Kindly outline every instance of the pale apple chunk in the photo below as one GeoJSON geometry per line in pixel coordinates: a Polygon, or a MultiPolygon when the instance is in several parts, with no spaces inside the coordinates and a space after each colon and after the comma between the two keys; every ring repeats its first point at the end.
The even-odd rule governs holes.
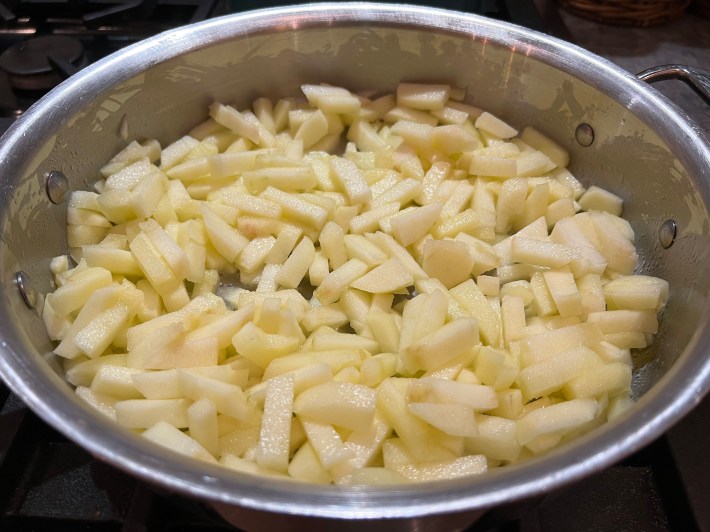
{"type": "Polygon", "coordinates": [[[576,280],[578,288],[580,292],[582,301],[582,317],[585,321],[588,314],[592,312],[605,311],[607,306],[600,276],[595,274],[588,274],[576,280]]]}
{"type": "MultiPolygon", "coordinates": [[[[441,281],[435,278],[429,278],[415,281],[415,289],[418,294],[427,294],[431,295],[435,292],[439,292],[444,296],[447,307],[446,312],[446,318],[450,321],[457,318],[470,316],[468,312],[458,303],[448,291],[441,281]]],[[[443,306],[444,300],[437,302],[443,306]]],[[[421,329],[416,329],[422,331],[421,329]]]]}
{"type": "Polygon", "coordinates": [[[632,274],[637,265],[638,257],[637,253],[633,244],[627,236],[614,220],[622,220],[605,212],[596,211],[590,214],[592,226],[600,243],[598,250],[607,260],[609,268],[622,274],[627,275],[632,274]]]}
{"type": "Polygon", "coordinates": [[[449,292],[453,297],[470,315],[478,320],[478,327],[482,338],[486,344],[493,346],[498,346],[500,341],[501,333],[501,328],[500,317],[494,310],[486,298],[472,279],[470,279],[450,289],[449,292]]]}
{"type": "Polygon", "coordinates": [[[77,226],[87,226],[111,228],[112,224],[104,215],[99,212],[89,209],[78,208],[69,206],[67,210],[67,224],[77,226]]]}
{"type": "Polygon", "coordinates": [[[155,334],[159,329],[169,325],[180,325],[177,330],[167,334],[173,338],[181,332],[185,332],[196,327],[204,315],[211,314],[221,315],[227,310],[223,299],[211,293],[193,298],[189,303],[179,310],[161,315],[149,321],[137,324],[130,328],[127,333],[128,339],[128,350],[130,351],[142,341],[157,337],[165,337],[167,329],[155,334]]]}
{"type": "Polygon", "coordinates": [[[153,215],[157,207],[167,188],[167,176],[161,171],[156,169],[143,177],[131,191],[129,203],[138,218],[143,219],[153,215]]]}
{"type": "Polygon", "coordinates": [[[248,420],[251,414],[252,406],[248,404],[245,394],[240,387],[212,378],[182,370],[178,370],[178,375],[181,391],[183,396],[194,401],[198,401],[202,399],[209,399],[215,406],[218,412],[242,421],[248,420]]]}
{"type": "Polygon", "coordinates": [[[320,462],[324,468],[328,470],[341,464],[349,460],[354,457],[354,452],[351,448],[346,447],[339,434],[333,426],[329,424],[312,421],[300,418],[309,442],[312,446],[320,462]]]}
{"type": "Polygon", "coordinates": [[[549,316],[557,313],[557,309],[553,300],[542,272],[534,272],[530,277],[530,287],[534,296],[533,305],[538,316],[549,316]]]}
{"type": "Polygon", "coordinates": [[[132,376],[143,371],[138,369],[108,364],[104,364],[99,368],[91,383],[91,389],[93,392],[110,396],[120,399],[137,399],[141,398],[141,394],[133,383],[132,376]]]}
{"type": "Polygon", "coordinates": [[[516,262],[526,263],[551,268],[557,268],[568,264],[581,256],[581,250],[573,246],[569,246],[562,244],[518,236],[513,236],[511,244],[511,259],[516,262]]]}
{"type": "MultiPolygon", "coordinates": [[[[333,221],[329,221],[322,229],[319,238],[319,242],[322,254],[328,259],[331,270],[335,270],[344,264],[348,259],[344,239],[345,233],[342,227],[333,221]]],[[[352,237],[357,235],[348,235],[352,237]]],[[[314,260],[311,258],[310,263],[314,260]]]]}
{"type": "Polygon", "coordinates": [[[366,273],[369,269],[367,265],[358,259],[350,259],[338,269],[334,270],[325,278],[314,292],[314,297],[323,304],[329,304],[333,303],[339,299],[343,291],[354,281],[366,273]]]}
{"type": "Polygon", "coordinates": [[[264,400],[267,384],[274,377],[287,374],[294,377],[294,393],[297,395],[310,388],[333,380],[334,367],[325,362],[319,361],[317,357],[301,356],[295,354],[274,360],[264,372],[261,382],[248,388],[247,393],[248,398],[262,405],[264,400]]]}
{"type": "Polygon", "coordinates": [[[238,256],[249,243],[247,239],[210,209],[209,205],[202,205],[201,212],[203,218],[208,239],[219,253],[230,263],[234,263],[238,256]]]}
{"type": "Polygon", "coordinates": [[[266,258],[273,247],[276,240],[272,235],[260,237],[252,239],[248,245],[244,248],[237,259],[236,264],[240,271],[246,274],[251,274],[261,270],[263,268],[266,258]]]}
{"type": "Polygon", "coordinates": [[[520,138],[533,148],[542,152],[550,158],[558,167],[563,168],[567,167],[569,163],[569,153],[557,143],[531,126],[526,126],[521,134],[520,138]]]}
{"type": "Polygon", "coordinates": [[[178,428],[187,428],[188,422],[187,409],[188,401],[184,399],[133,399],[116,402],[115,409],[117,422],[124,427],[132,429],[147,429],[159,422],[166,422],[178,428]]]}
{"type": "Polygon", "coordinates": [[[648,344],[645,332],[644,333],[633,331],[609,333],[604,334],[604,341],[608,342],[620,349],[640,349],[646,347],[648,344]]]}
{"type": "Polygon", "coordinates": [[[107,177],[119,171],[123,168],[141,159],[146,159],[151,162],[156,162],[160,156],[161,150],[158,141],[151,139],[141,144],[136,141],[131,142],[108,161],[109,162],[100,169],[101,176],[107,177]]]}
{"type": "Polygon", "coordinates": [[[276,282],[280,285],[286,288],[297,288],[306,274],[315,256],[315,247],[313,243],[309,238],[304,236],[286,260],[276,276],[276,282]]]}
{"type": "Polygon", "coordinates": [[[75,341],[77,336],[82,333],[80,340],[83,346],[92,352],[92,339],[95,343],[94,347],[100,350],[100,345],[107,337],[102,331],[98,330],[92,335],[92,323],[97,315],[114,307],[117,311],[110,311],[105,316],[107,325],[113,323],[111,330],[106,332],[115,336],[125,322],[122,318],[126,319],[136,312],[140,302],[141,294],[138,290],[113,283],[98,289],[90,295],[74,320],[66,331],[61,341],[53,351],[58,355],[68,359],[76,358],[82,351],[75,341]]]}
{"type": "Polygon", "coordinates": [[[327,258],[317,249],[313,261],[309,267],[308,274],[308,279],[311,286],[316,287],[320,286],[320,285],[330,272],[327,258]]]}
{"type": "Polygon", "coordinates": [[[402,246],[390,235],[379,231],[373,234],[364,235],[373,242],[390,256],[397,258],[410,273],[415,280],[422,279],[429,277],[410,254],[405,247],[402,246]]]}
{"type": "Polygon", "coordinates": [[[281,205],[284,216],[293,221],[305,224],[316,229],[320,229],[327,221],[328,215],[328,211],[322,207],[312,204],[298,196],[278,189],[271,186],[269,186],[261,193],[261,197],[281,205]]]}
{"type": "Polygon", "coordinates": [[[630,353],[630,349],[626,348],[620,348],[606,341],[602,341],[597,345],[593,347],[593,348],[606,363],[614,363],[619,362],[630,366],[634,365],[630,353]]]}
{"type": "Polygon", "coordinates": [[[485,411],[498,406],[497,395],[492,387],[429,377],[423,377],[410,383],[407,389],[407,397],[410,402],[450,404],[459,404],[467,406],[475,410],[485,411]]]}
{"type": "Polygon", "coordinates": [[[397,372],[397,355],[393,352],[383,352],[369,357],[362,361],[360,368],[360,383],[373,387],[376,387],[387,378],[392,377],[397,372]]]}
{"type": "Polygon", "coordinates": [[[129,321],[135,314],[139,301],[137,301],[130,305],[125,303],[118,303],[106,309],[95,315],[89,324],[76,333],[74,337],[73,342],[77,349],[90,358],[95,358],[104,353],[109,346],[115,339],[117,335],[124,327],[128,325],[129,321]]]}
{"type": "Polygon", "coordinates": [[[375,339],[379,345],[380,350],[385,353],[393,353],[397,352],[400,341],[400,334],[398,325],[396,320],[392,314],[388,312],[376,311],[370,311],[367,315],[366,320],[366,324],[372,332],[375,339]]]}
{"type": "Polygon", "coordinates": [[[475,374],[480,380],[482,384],[489,386],[496,390],[503,390],[509,388],[517,378],[519,371],[519,365],[515,358],[507,351],[500,349],[496,349],[489,346],[482,346],[477,355],[473,366],[475,374]]]}
{"type": "Polygon", "coordinates": [[[449,98],[450,92],[450,87],[446,85],[406,83],[398,83],[396,94],[397,104],[414,109],[429,111],[442,109],[449,98]]]}
{"type": "Polygon", "coordinates": [[[427,205],[394,215],[390,220],[391,234],[405,247],[410,245],[426,235],[439,218],[443,205],[439,202],[434,202],[427,205]]]}
{"type": "Polygon", "coordinates": [[[501,139],[507,139],[517,135],[518,131],[500,119],[487,112],[484,112],[476,118],[475,127],[491,134],[501,139]]]}
{"type": "Polygon", "coordinates": [[[403,106],[396,105],[385,113],[383,117],[384,121],[391,124],[404,120],[405,121],[416,122],[428,125],[434,127],[438,122],[437,118],[428,112],[414,109],[403,106]]]}
{"type": "Polygon", "coordinates": [[[623,392],[630,392],[632,367],[628,364],[623,362],[612,362],[593,369],[593,370],[570,381],[563,388],[563,394],[569,399],[590,398],[595,398],[599,399],[604,395],[613,396],[623,392]]]}
{"type": "Polygon", "coordinates": [[[167,146],[162,151],[160,157],[160,166],[161,170],[166,171],[180,162],[199,144],[198,140],[188,135],[186,135],[167,146]]]}
{"type": "Polygon", "coordinates": [[[151,241],[146,233],[140,231],[131,241],[129,245],[130,250],[143,273],[157,291],[161,293],[161,287],[172,285],[179,280],[171,269],[160,252],[151,241]]]}
{"type": "Polygon", "coordinates": [[[586,211],[604,211],[616,216],[620,216],[622,211],[623,200],[618,196],[608,191],[594,185],[591,185],[579,199],[578,202],[581,208],[586,211]]]}
{"type": "Polygon", "coordinates": [[[290,375],[282,375],[268,381],[264,403],[264,411],[257,449],[257,464],[261,467],[280,472],[287,472],[289,457],[289,449],[294,393],[294,378],[290,375]]]}
{"type": "Polygon", "coordinates": [[[465,244],[452,240],[432,240],[425,242],[422,260],[422,268],[430,276],[439,279],[448,289],[456,286],[470,278],[474,260],[465,244]]]}
{"type": "Polygon", "coordinates": [[[94,292],[103,287],[110,285],[112,281],[111,272],[105,268],[97,267],[92,267],[79,272],[69,278],[66,283],[47,296],[47,300],[55,311],[60,316],[64,316],[84,306],[87,301],[94,292]]]}
{"type": "Polygon", "coordinates": [[[490,460],[500,460],[511,463],[517,460],[521,452],[521,446],[518,441],[517,436],[518,428],[515,420],[489,415],[477,415],[477,423],[478,435],[465,438],[465,449],[467,453],[484,455],[490,460]]]}
{"type": "Polygon", "coordinates": [[[516,388],[510,388],[497,392],[499,402],[499,406],[487,412],[488,414],[509,419],[517,419],[522,414],[523,406],[522,391],[516,388]]]}
{"type": "Polygon", "coordinates": [[[359,151],[374,151],[386,146],[386,142],[378,135],[376,131],[370,123],[364,120],[358,119],[348,128],[347,137],[348,140],[355,143],[359,151]]]}
{"type": "Polygon", "coordinates": [[[207,323],[203,324],[198,328],[191,331],[186,335],[186,340],[197,340],[205,338],[216,338],[218,349],[223,349],[231,344],[233,336],[248,322],[254,317],[254,305],[247,305],[236,311],[230,312],[226,312],[207,323]]]}
{"type": "Polygon", "coordinates": [[[541,361],[523,368],[520,372],[518,378],[518,384],[523,393],[523,397],[525,401],[551,394],[560,389],[568,382],[601,365],[602,361],[596,353],[587,347],[582,346],[547,358],[541,361]]]}
{"type": "Polygon", "coordinates": [[[415,462],[401,443],[395,440],[388,440],[384,446],[385,466],[410,481],[423,482],[455,478],[466,476],[484,474],[487,470],[487,461],[484,455],[474,455],[464,456],[441,462],[435,461],[415,462]],[[394,453],[402,457],[392,458],[394,453]],[[396,448],[391,444],[400,444],[396,448]]]}
{"type": "Polygon", "coordinates": [[[519,177],[530,177],[542,175],[554,169],[557,165],[546,155],[539,151],[534,150],[532,151],[520,154],[517,158],[517,169],[519,177]]]}
{"type": "Polygon", "coordinates": [[[219,456],[219,431],[217,411],[214,404],[208,399],[202,399],[195,402],[187,408],[187,417],[188,421],[189,435],[199,443],[209,452],[214,456],[219,456]]]}
{"type": "Polygon", "coordinates": [[[475,411],[469,406],[457,403],[451,404],[416,402],[411,402],[408,407],[412,413],[434,427],[444,432],[453,436],[460,436],[464,437],[473,436],[477,434],[475,411]]]}
{"type": "Polygon", "coordinates": [[[160,338],[151,337],[137,344],[134,348],[129,350],[128,359],[128,365],[135,368],[160,370],[178,368],[209,366],[217,364],[219,352],[216,338],[202,338],[194,340],[186,340],[184,330],[180,324],[172,324],[155,331],[166,335],[160,338]]]}
{"type": "Polygon", "coordinates": [[[358,204],[367,202],[372,199],[372,193],[369,186],[360,171],[354,163],[346,159],[336,158],[330,158],[330,164],[335,180],[338,185],[344,192],[350,204],[358,204]]]}
{"type": "Polygon", "coordinates": [[[311,420],[355,430],[363,431],[368,429],[372,423],[375,411],[376,393],[372,388],[364,385],[341,382],[328,382],[310,388],[302,392],[297,396],[293,406],[293,411],[298,415],[311,420]]]}
{"type": "Polygon", "coordinates": [[[98,370],[104,365],[126,366],[126,354],[121,353],[119,354],[110,354],[94,359],[84,360],[72,365],[67,369],[65,374],[68,382],[77,387],[90,385],[98,370]]]}
{"type": "Polygon", "coordinates": [[[178,399],[182,397],[182,392],[180,386],[178,371],[177,369],[171,369],[169,370],[140,372],[132,374],[132,380],[133,384],[146,399],[178,399]]]}
{"type": "Polygon", "coordinates": [[[82,246],[82,256],[90,267],[100,267],[109,270],[113,273],[130,277],[142,276],[142,272],[132,253],[128,250],[112,248],[99,244],[82,246]]]}
{"type": "Polygon", "coordinates": [[[376,340],[361,335],[348,333],[341,333],[324,327],[314,332],[311,336],[311,348],[315,351],[324,351],[346,349],[363,350],[375,355],[379,350],[379,346],[376,340]]]}
{"type": "Polygon", "coordinates": [[[370,293],[389,293],[398,291],[412,285],[414,281],[411,275],[401,264],[396,258],[390,258],[382,264],[374,268],[350,284],[351,287],[357,289],[370,293]]]}
{"type": "Polygon", "coordinates": [[[221,456],[219,462],[220,465],[231,470],[259,477],[273,477],[285,480],[289,480],[289,478],[286,474],[262,467],[255,463],[255,457],[243,458],[227,453],[221,456]]]}
{"type": "Polygon", "coordinates": [[[307,311],[301,323],[307,331],[313,331],[322,326],[327,326],[337,328],[342,326],[348,323],[348,316],[339,308],[333,305],[325,305],[311,308],[307,311]]]}
{"type": "Polygon", "coordinates": [[[256,126],[246,119],[243,114],[233,107],[215,102],[209,108],[210,116],[219,124],[229,129],[238,135],[242,136],[255,143],[259,143],[260,139],[259,130],[256,126]]]}
{"type": "Polygon", "coordinates": [[[603,334],[608,334],[630,332],[635,332],[655,334],[658,332],[658,322],[655,310],[610,310],[605,312],[593,312],[588,315],[588,322],[597,325],[603,334]]]}
{"type": "Polygon", "coordinates": [[[480,215],[470,207],[451,217],[440,219],[434,226],[430,233],[435,239],[444,239],[448,237],[453,237],[461,233],[468,233],[477,238],[488,241],[492,241],[494,236],[489,230],[489,226],[484,226],[480,215]]]}
{"type": "Polygon", "coordinates": [[[518,176],[518,168],[516,159],[497,157],[486,155],[479,155],[474,153],[468,170],[471,175],[479,176],[505,178],[513,178],[518,176]]]}
{"type": "MultiPolygon", "coordinates": [[[[250,193],[256,194],[261,192],[270,186],[283,191],[301,191],[310,190],[316,187],[318,183],[312,168],[306,165],[302,166],[297,166],[276,167],[269,167],[246,171],[242,173],[242,182],[250,193]]],[[[263,201],[270,201],[263,198],[257,198],[263,201]]],[[[273,200],[270,203],[274,204],[273,200]]]]}
{"type": "Polygon", "coordinates": [[[525,308],[525,304],[523,298],[512,295],[504,295],[501,300],[501,319],[504,342],[506,347],[510,347],[511,343],[519,340],[526,325],[525,308]]]}
{"type": "Polygon", "coordinates": [[[397,378],[393,377],[383,381],[377,389],[377,405],[378,411],[393,428],[399,437],[405,444],[407,448],[418,461],[442,461],[454,459],[457,455],[447,447],[447,441],[444,437],[438,438],[433,435],[438,431],[410,412],[406,398],[406,391],[412,379],[397,378]]]}
{"type": "Polygon", "coordinates": [[[329,484],[332,480],[331,474],[323,466],[318,458],[318,456],[310,442],[305,442],[296,452],[290,462],[287,469],[289,476],[297,480],[319,484],[329,484]]]}
{"type": "Polygon", "coordinates": [[[166,173],[171,180],[181,180],[185,186],[195,185],[202,186],[208,184],[212,177],[210,173],[213,169],[220,174],[226,169],[221,164],[226,158],[219,157],[217,144],[208,139],[204,139],[185,157],[183,161],[167,170],[166,173]]]}
{"type": "Polygon", "coordinates": [[[281,356],[294,352],[299,348],[301,341],[298,337],[266,333],[251,322],[247,322],[235,335],[232,340],[232,343],[237,352],[250,360],[262,368],[266,368],[272,360],[281,356]]]}
{"type": "Polygon", "coordinates": [[[478,320],[472,318],[459,318],[451,322],[447,323],[437,330],[423,337],[409,345],[400,353],[405,367],[411,369],[431,370],[442,366],[452,359],[462,354],[473,345],[479,344],[478,320]]]}
{"type": "Polygon", "coordinates": [[[481,147],[481,142],[479,137],[474,133],[461,124],[449,124],[435,127],[432,131],[430,137],[431,144],[433,149],[448,156],[455,154],[459,154],[477,149],[481,147]]]}
{"type": "Polygon", "coordinates": [[[212,463],[216,463],[215,458],[201,445],[195,440],[171,424],[163,421],[160,421],[141,434],[149,440],[175,452],[212,463]]]}
{"type": "Polygon", "coordinates": [[[437,192],[440,186],[449,176],[451,172],[451,163],[447,161],[435,161],[427,171],[422,180],[422,187],[421,196],[416,199],[418,204],[425,205],[431,203],[435,200],[437,192]]]}
{"type": "Polygon", "coordinates": [[[663,308],[668,300],[669,286],[667,281],[659,278],[641,275],[619,277],[603,285],[603,295],[609,310],[625,309],[630,310],[659,310],[663,308]]]}
{"type": "Polygon", "coordinates": [[[527,366],[539,362],[568,350],[582,346],[593,348],[604,339],[598,326],[592,323],[584,323],[582,324],[575,324],[538,334],[531,335],[520,342],[520,359],[523,366],[527,366]]]}
{"type": "Polygon", "coordinates": [[[573,316],[579,316],[582,312],[582,303],[581,294],[578,288],[573,275],[571,272],[557,271],[547,271],[542,274],[544,278],[551,296],[554,302],[560,316],[564,317],[573,316]]]}
{"type": "Polygon", "coordinates": [[[292,225],[285,224],[279,231],[274,244],[266,258],[266,264],[279,264],[283,263],[292,251],[302,234],[302,230],[292,225]]]}
{"type": "Polygon", "coordinates": [[[597,413],[597,402],[592,399],[575,399],[559,403],[535,410],[518,420],[518,440],[523,446],[542,436],[561,436],[581,427],[593,420],[597,413]]]}
{"type": "Polygon", "coordinates": [[[241,388],[246,388],[248,384],[249,374],[253,369],[249,367],[240,367],[237,361],[230,361],[220,365],[200,367],[184,368],[184,371],[204,376],[224,382],[235,385],[241,388]]]}
{"type": "Polygon", "coordinates": [[[334,479],[337,484],[349,484],[353,474],[374,462],[381,450],[383,443],[392,435],[392,427],[383,417],[376,412],[372,423],[366,430],[360,431],[352,431],[347,437],[344,443],[346,448],[352,452],[353,456],[346,461],[336,465],[331,468],[331,473],[334,479]]]}
{"type": "Polygon", "coordinates": [[[524,210],[525,200],[527,196],[527,182],[525,179],[516,177],[505,181],[503,185],[497,201],[496,218],[496,224],[495,228],[497,233],[508,233],[513,225],[522,214],[524,210]]]}
{"type": "MultiPolygon", "coordinates": [[[[381,249],[363,235],[355,234],[344,235],[343,242],[345,250],[345,256],[343,262],[354,258],[359,260],[371,267],[377,266],[388,260],[388,255],[381,249]]],[[[322,244],[323,235],[321,235],[321,246],[322,244]]]]}
{"type": "Polygon", "coordinates": [[[95,392],[89,388],[84,386],[78,386],[76,389],[76,395],[101,414],[115,421],[115,405],[120,399],[116,398],[112,396],[95,392]]]}

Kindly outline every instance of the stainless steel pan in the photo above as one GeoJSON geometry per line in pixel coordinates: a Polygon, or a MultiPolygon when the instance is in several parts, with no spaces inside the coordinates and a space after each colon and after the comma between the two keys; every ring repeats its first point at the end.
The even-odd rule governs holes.
{"type": "Polygon", "coordinates": [[[361,519],[413,517],[478,510],[549,491],[602,469],[652,441],[697,404],[710,387],[710,218],[710,150],[707,139],[682,112],[647,85],[604,60],[570,44],[518,27],[474,16],[420,7],[354,3],[310,5],[229,16],[172,31],[134,45],[89,67],[60,85],[12,126],[0,142],[0,208],[2,228],[0,247],[0,373],[9,386],[44,420],[99,457],[131,473],[172,490],[247,510],[306,516],[361,519]],[[62,173],[70,190],[89,188],[97,176],[97,168],[130,139],[155,137],[164,143],[181,135],[206,116],[206,107],[214,99],[246,106],[256,97],[295,95],[303,82],[327,82],[355,89],[393,89],[399,81],[441,81],[468,88],[468,100],[518,125],[533,124],[572,151],[571,171],[587,185],[600,184],[625,198],[625,215],[636,230],[643,271],[669,280],[672,294],[654,348],[638,355],[634,381],[635,407],[614,421],[547,456],[473,478],[393,488],[340,488],[305,485],[243,475],[189,460],[144,441],[85,407],[63,380],[37,312],[29,306],[50,289],[49,258],[66,252],[65,214],[62,173]]]}

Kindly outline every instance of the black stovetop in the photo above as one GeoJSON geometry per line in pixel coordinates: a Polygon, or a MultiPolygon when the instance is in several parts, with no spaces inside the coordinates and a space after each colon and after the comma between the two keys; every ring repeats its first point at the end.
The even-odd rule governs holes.
{"type": "MultiPolygon", "coordinates": [[[[42,422],[0,382],[0,531],[187,531],[236,530],[205,504],[184,496],[169,494],[99,461],[42,422]]],[[[710,400],[706,400],[669,433],[617,465],[543,498],[525,501],[503,508],[493,509],[468,529],[472,531],[679,531],[710,530],[710,400]]],[[[100,0],[0,0],[0,52],[35,35],[61,35],[73,37],[84,45],[84,57],[73,65],[59,63],[54,68],[59,78],[116,50],[162,30],[230,12],[295,2],[233,0],[229,1],[169,0],[120,1],[100,0]]],[[[551,2],[512,0],[444,0],[410,2],[466,11],[510,21],[573,41],[551,2]]],[[[0,134],[47,89],[13,90],[5,73],[0,70],[0,134]]]]}

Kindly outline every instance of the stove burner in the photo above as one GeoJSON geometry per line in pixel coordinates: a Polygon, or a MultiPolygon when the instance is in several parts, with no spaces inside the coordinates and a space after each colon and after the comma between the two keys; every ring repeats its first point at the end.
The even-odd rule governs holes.
{"type": "Polygon", "coordinates": [[[48,90],[73,74],[84,65],[84,48],[81,42],[73,38],[60,35],[47,35],[29,39],[14,45],[4,51],[0,57],[0,67],[7,73],[10,84],[16,89],[33,91],[48,90]]]}

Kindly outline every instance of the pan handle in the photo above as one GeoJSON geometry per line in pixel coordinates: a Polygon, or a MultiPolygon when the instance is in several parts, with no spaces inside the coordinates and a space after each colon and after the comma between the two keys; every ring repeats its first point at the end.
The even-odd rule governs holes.
{"type": "Polygon", "coordinates": [[[697,68],[684,65],[673,64],[652,67],[637,74],[638,78],[649,83],[671,79],[681,80],[690,86],[706,103],[710,105],[710,72],[697,68]]]}

